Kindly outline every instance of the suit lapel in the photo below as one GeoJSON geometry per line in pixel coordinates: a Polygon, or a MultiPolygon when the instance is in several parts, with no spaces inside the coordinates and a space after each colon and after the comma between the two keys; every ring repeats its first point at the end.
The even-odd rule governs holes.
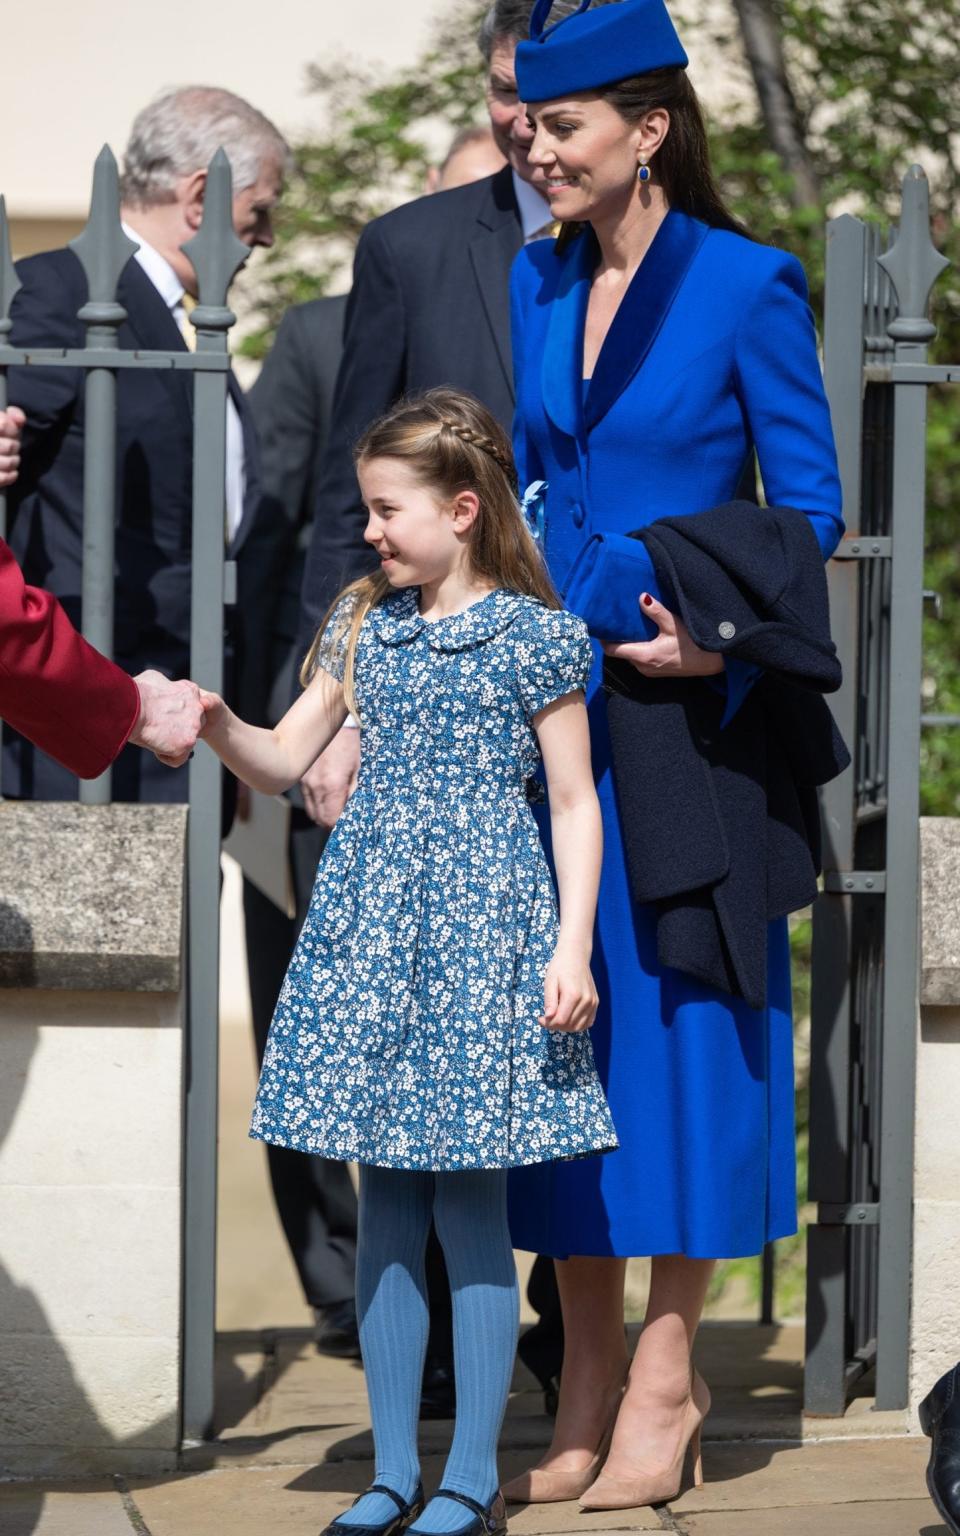
{"type": "MultiPolygon", "coordinates": [[[[673,209],[666,216],[619,306],[602,345],[584,406],[585,424],[588,431],[603,417],[641,367],[669,311],[690,266],[708,232],[708,226],[673,209]]],[[[581,325],[580,338],[581,358],[583,329],[581,325]]]]}
{"type": "MultiPolygon", "coordinates": [[[[118,287],[118,298],[127,312],[127,323],[134,336],[138,350],[171,351],[187,351],[185,344],[170,310],[139,264],[132,257],[123,272],[118,287]]],[[[248,537],[260,500],[259,452],[252,416],[243,391],[231,370],[228,376],[228,392],[239,413],[243,435],[245,488],[243,511],[240,523],[231,542],[230,554],[234,555],[248,537]]],[[[169,368],[156,371],[172,391],[181,408],[193,419],[192,398],[193,384],[190,372],[169,368]]]]}
{"type": "Polygon", "coordinates": [[[522,244],[522,229],[510,169],[506,168],[489,179],[487,195],[482,202],[476,216],[477,227],[469,244],[469,253],[484,313],[492,334],[509,389],[513,394],[513,377],[510,339],[509,280],[512,263],[522,244]]]}
{"type": "Polygon", "coordinates": [[[591,231],[585,230],[559,259],[562,264],[554,297],[550,304],[548,326],[542,360],[541,388],[545,409],[555,424],[575,439],[581,437],[583,414],[582,365],[584,328],[592,275],[598,255],[596,241],[591,231]]]}
{"type": "MultiPolygon", "coordinates": [[[[136,259],[132,256],[123,271],[118,286],[118,300],[127,312],[127,324],[134,336],[137,351],[187,351],[185,343],[169,308],[136,259]]],[[[158,375],[169,389],[180,407],[192,417],[192,384],[186,372],[169,368],[156,370],[158,375]]]]}

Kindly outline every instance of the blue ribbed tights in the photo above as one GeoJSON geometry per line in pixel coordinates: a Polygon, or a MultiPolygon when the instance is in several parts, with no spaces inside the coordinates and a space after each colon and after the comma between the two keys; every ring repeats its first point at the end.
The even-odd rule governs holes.
{"type": "MultiPolygon", "coordinates": [[[[499,1170],[435,1173],[361,1167],[357,1273],[357,1298],[361,1342],[376,1452],[374,1481],[384,1483],[409,1501],[420,1479],[416,1429],[429,1322],[423,1259],[432,1218],[443,1248],[452,1291],[457,1407],[455,1433],[441,1484],[487,1505],[497,1489],[496,1450],[511,1380],[518,1328],[517,1281],[506,1216],[506,1173],[499,1170]]],[[[433,1498],[410,1532],[453,1533],[473,1520],[470,1510],[450,1500],[433,1498]]],[[[396,1506],[383,1495],[370,1494],[338,1519],[349,1524],[381,1524],[396,1516],[396,1506]]]]}

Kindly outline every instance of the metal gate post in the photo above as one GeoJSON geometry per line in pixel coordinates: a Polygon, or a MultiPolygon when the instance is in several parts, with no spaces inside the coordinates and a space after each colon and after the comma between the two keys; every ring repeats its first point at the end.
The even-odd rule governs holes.
{"type": "MultiPolygon", "coordinates": [[[[83,556],[81,600],[83,636],[104,655],[113,657],[114,621],[116,445],[116,371],[110,366],[92,366],[86,373],[84,405],[83,556]]],[[[84,269],[88,285],[88,300],[77,316],[86,325],[86,351],[115,354],[119,327],[127,315],[115,298],[119,276],[137,247],[121,230],[119,211],[119,180],[116,159],[108,146],[104,146],[95,162],[90,218],[83,232],[70,244],[84,269]]],[[[79,799],[84,804],[107,804],[111,798],[111,771],[108,767],[98,778],[79,782],[79,799]]]]}
{"type": "MultiPolygon", "coordinates": [[[[813,908],[811,1023],[809,1200],[840,1205],[849,1198],[849,1093],[851,1006],[851,932],[853,896],[825,889],[813,908]]],[[[861,455],[865,229],[859,221],[846,215],[828,223],[824,327],[824,375],[837,449],[848,538],[859,532],[861,511],[861,455]]],[[[840,1415],[846,1404],[847,1299],[846,1287],[848,1231],[844,1225],[811,1223],[807,1230],[807,1316],[804,1409],[811,1414],[840,1415]]],[[[853,744],[857,729],[858,570],[856,561],[831,561],[828,570],[832,630],[843,669],[843,686],[830,702],[843,739],[853,744]]],[[[821,790],[825,874],[854,868],[855,818],[854,765],[821,790]]]]}
{"type": "MultiPolygon", "coordinates": [[[[894,382],[893,560],[891,598],[887,852],[887,879],[883,997],[883,1065],[876,1406],[880,1409],[906,1407],[908,1393],[914,1118],[919,961],[919,780],[926,443],[926,387],[894,382]]],[[[926,318],[930,289],[947,263],[930,241],[928,185],[921,167],[913,166],[904,180],[902,214],[896,244],[879,260],[898,293],[898,316],[887,328],[895,343],[895,364],[923,364],[936,327],[926,318]]]]}
{"type": "MultiPolygon", "coordinates": [[[[185,1144],[183,1441],[197,1442],[209,1437],[213,1429],[216,1263],[221,767],[212,750],[200,743],[190,764],[188,840],[188,1015],[185,1144]]],[[[193,312],[198,354],[221,354],[224,369],[194,375],[194,478],[191,616],[191,667],[194,680],[214,693],[223,691],[225,570],[225,492],[227,377],[227,331],[236,318],[226,304],[228,285],[250,251],[234,234],[232,223],[232,182],[229,161],[221,148],[210,164],[205,191],[203,220],[199,232],[183,248],[198,274],[200,302],[193,312]]]]}

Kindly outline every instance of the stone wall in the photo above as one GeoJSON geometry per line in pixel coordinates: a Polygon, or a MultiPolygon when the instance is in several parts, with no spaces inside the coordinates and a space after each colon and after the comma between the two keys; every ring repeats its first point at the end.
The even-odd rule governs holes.
{"type": "Polygon", "coordinates": [[[183,1026],[182,966],[185,806],[0,804],[0,1284],[0,1473],[152,1471],[174,1466],[179,1440],[183,1026]]]}
{"type": "Polygon", "coordinates": [[[911,1407],[913,1411],[934,1381],[960,1358],[960,1056],[960,819],[926,818],[921,821],[922,882],[921,905],[922,956],[916,1106],[911,1374],[911,1407]]]}

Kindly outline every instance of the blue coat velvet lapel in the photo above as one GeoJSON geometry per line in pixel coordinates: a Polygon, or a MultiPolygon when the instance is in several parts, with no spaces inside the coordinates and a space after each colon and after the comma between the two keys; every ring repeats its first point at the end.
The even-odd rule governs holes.
{"type": "Polygon", "coordinates": [[[708,231],[705,224],[672,209],[663,221],[641,265],[628,287],[602,346],[584,403],[582,381],[584,327],[592,275],[599,255],[593,232],[586,231],[571,245],[559,274],[543,356],[542,373],[543,402],[550,417],[560,429],[578,440],[601,420],[641,367],[708,231]]]}
{"type": "Polygon", "coordinates": [[[546,412],[559,428],[570,436],[579,439],[582,431],[583,407],[582,373],[584,328],[592,274],[597,260],[597,248],[592,232],[586,231],[569,247],[559,271],[555,296],[550,306],[548,329],[543,352],[541,382],[543,401],[546,412]]]}

